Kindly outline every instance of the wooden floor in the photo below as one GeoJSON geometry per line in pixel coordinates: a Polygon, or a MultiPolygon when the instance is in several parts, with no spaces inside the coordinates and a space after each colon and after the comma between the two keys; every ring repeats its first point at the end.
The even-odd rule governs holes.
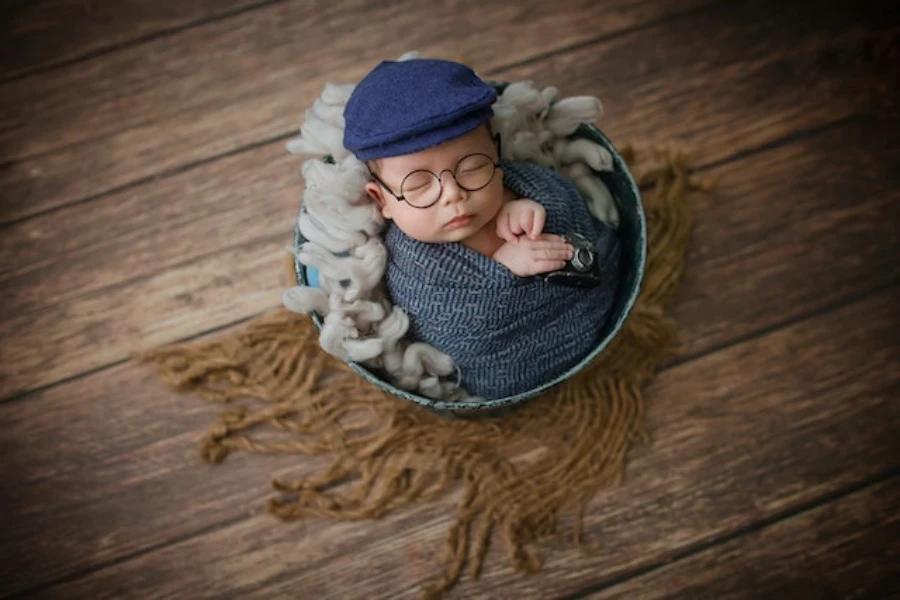
{"type": "Polygon", "coordinates": [[[325,81],[355,82],[377,62],[413,49],[433,57],[463,58],[489,78],[558,86],[561,95],[597,95],[607,110],[599,125],[616,144],[675,144],[691,152],[700,173],[719,181],[716,194],[696,197],[693,243],[685,276],[671,311],[680,331],[676,351],[650,387],[647,426],[653,441],[632,451],[625,483],[597,497],[586,516],[586,537],[600,548],[591,556],[563,547],[544,551],[544,569],[529,577],[512,572],[500,547],[492,550],[480,581],[463,580],[450,598],[900,598],[900,295],[900,15],[890,2],[817,3],[660,0],[449,2],[258,0],[10,0],[3,3],[0,79],[0,253],[2,257],[2,325],[0,329],[0,446],[3,506],[0,515],[0,593],[7,598],[413,598],[433,575],[453,501],[416,508],[377,522],[284,524],[262,512],[272,476],[311,469],[298,458],[236,455],[220,467],[208,467],[197,457],[197,443],[219,408],[166,389],[130,352],[177,340],[207,336],[280,305],[284,254],[301,188],[299,161],[284,150],[325,81]]]}

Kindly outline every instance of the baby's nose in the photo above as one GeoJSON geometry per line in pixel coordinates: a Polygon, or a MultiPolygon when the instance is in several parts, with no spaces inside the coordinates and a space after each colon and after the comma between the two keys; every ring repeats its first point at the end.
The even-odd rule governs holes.
{"type": "Polygon", "coordinates": [[[452,172],[447,169],[439,174],[443,188],[443,201],[445,204],[454,203],[466,199],[468,192],[459,186],[452,172]],[[448,176],[444,178],[445,172],[448,176]]]}

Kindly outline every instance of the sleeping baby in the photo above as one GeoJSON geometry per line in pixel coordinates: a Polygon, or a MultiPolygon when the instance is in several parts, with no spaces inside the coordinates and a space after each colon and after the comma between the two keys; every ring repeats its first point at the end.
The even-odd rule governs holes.
{"type": "Polygon", "coordinates": [[[392,302],[406,311],[410,320],[409,339],[430,344],[453,358],[461,373],[461,385],[472,395],[493,399],[525,392],[558,377],[585,357],[596,345],[613,303],[619,282],[619,241],[615,230],[594,219],[572,182],[555,170],[525,162],[507,162],[500,159],[499,139],[492,134],[490,122],[497,93],[468,67],[451,61],[415,59],[378,64],[356,87],[345,108],[344,146],[368,166],[372,179],[365,188],[388,222],[383,236],[388,252],[385,281],[392,302]]]}

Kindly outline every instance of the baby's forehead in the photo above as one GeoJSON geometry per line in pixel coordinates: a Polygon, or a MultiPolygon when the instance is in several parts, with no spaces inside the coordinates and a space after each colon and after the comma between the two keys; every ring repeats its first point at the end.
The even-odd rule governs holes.
{"type": "Polygon", "coordinates": [[[472,153],[482,153],[487,151],[492,147],[493,141],[486,127],[482,127],[433,147],[416,152],[397,156],[383,157],[379,159],[379,169],[407,168],[411,166],[415,168],[427,168],[431,166],[443,168],[451,168],[455,162],[472,153]]]}

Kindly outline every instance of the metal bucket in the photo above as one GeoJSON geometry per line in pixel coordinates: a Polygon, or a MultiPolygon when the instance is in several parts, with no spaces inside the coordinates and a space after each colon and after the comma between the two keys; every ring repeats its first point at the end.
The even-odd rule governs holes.
{"type": "MultiPolygon", "coordinates": [[[[352,362],[348,365],[366,380],[404,400],[410,401],[433,410],[462,416],[497,412],[502,409],[523,403],[576,374],[601,354],[620,331],[638,297],[643,277],[647,252],[646,223],[638,187],[621,156],[607,137],[593,125],[583,125],[573,134],[573,138],[587,138],[603,146],[611,153],[614,163],[614,171],[598,173],[616,200],[619,212],[619,233],[622,244],[621,264],[623,276],[617,296],[599,340],[594,349],[578,363],[556,378],[530,390],[507,397],[476,402],[457,402],[439,401],[401,389],[389,383],[359,363],[352,362]]],[[[295,266],[298,282],[302,285],[317,287],[317,274],[295,259],[295,266]]],[[[306,241],[295,224],[294,242],[297,247],[306,241]]],[[[318,314],[312,314],[313,322],[321,329],[323,320],[318,314]]]]}

